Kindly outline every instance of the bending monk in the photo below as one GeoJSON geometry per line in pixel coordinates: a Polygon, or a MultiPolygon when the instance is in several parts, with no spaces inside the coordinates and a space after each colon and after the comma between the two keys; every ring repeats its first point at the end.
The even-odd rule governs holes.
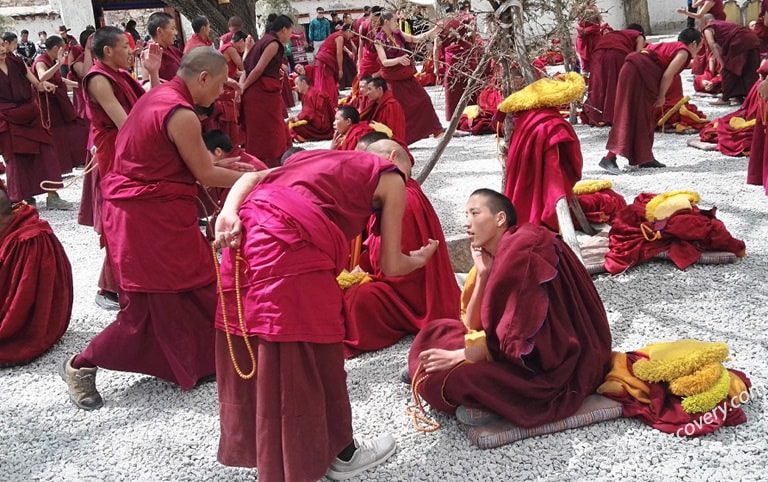
{"type": "Polygon", "coordinates": [[[466,227],[469,236],[476,273],[474,288],[468,304],[465,323],[456,319],[433,320],[416,336],[409,355],[409,375],[416,380],[417,392],[434,408],[452,414],[459,405],[493,411],[519,426],[530,427],[562,419],[573,414],[603,381],[611,361],[611,334],[602,302],[586,269],[566,244],[555,234],[545,228],[529,224],[516,225],[516,213],[509,199],[492,190],[482,189],[473,193],[468,202],[466,227]],[[468,332],[483,331],[470,336],[475,342],[464,342],[468,332]]]}
{"type": "MultiPolygon", "coordinates": [[[[316,481],[325,475],[336,480],[346,479],[385,461],[396,449],[395,439],[388,435],[369,441],[352,436],[351,409],[344,370],[342,292],[335,278],[349,260],[348,245],[364,228],[372,210],[381,210],[381,267],[387,276],[401,276],[423,267],[438,247],[434,239],[408,255],[401,252],[401,227],[405,201],[405,183],[410,173],[410,163],[396,166],[384,158],[369,153],[315,150],[296,153],[258,183],[263,173],[246,174],[231,190],[216,226],[218,244],[230,247],[222,255],[222,296],[217,314],[216,361],[221,427],[218,461],[228,466],[258,467],[259,480],[316,481]],[[236,292],[242,300],[242,312],[236,308],[236,292]]],[[[408,159],[400,146],[387,140],[381,150],[396,153],[396,160],[408,159]]]]}
{"type": "Polygon", "coordinates": [[[195,106],[210,106],[220,94],[227,75],[226,62],[223,56],[212,49],[197,48],[185,55],[176,77],[143,95],[134,106],[117,135],[115,161],[110,173],[102,180],[104,229],[107,233],[107,248],[120,289],[120,310],[115,321],[94,338],[83,352],[72,356],[61,365],[60,375],[67,382],[70,398],[78,407],[89,410],[100,408],[104,404],[95,384],[97,367],[148,374],[178,384],[184,391],[192,388],[202,378],[214,373],[215,274],[210,249],[197,224],[196,181],[208,186],[230,187],[240,176],[240,172],[214,166],[203,142],[195,106]]]}
{"type": "Polygon", "coordinates": [[[14,207],[8,197],[5,186],[0,179],[0,308],[0,366],[19,364],[29,362],[47,350],[59,340],[69,325],[73,302],[72,270],[64,249],[46,221],[39,219],[37,209],[25,203],[19,203],[14,207]]]}
{"type": "Polygon", "coordinates": [[[333,138],[333,126],[335,111],[335,102],[326,93],[311,86],[306,76],[299,75],[295,80],[295,88],[302,96],[302,108],[299,114],[288,119],[291,136],[295,141],[302,142],[316,140],[329,140],[333,138]]]}

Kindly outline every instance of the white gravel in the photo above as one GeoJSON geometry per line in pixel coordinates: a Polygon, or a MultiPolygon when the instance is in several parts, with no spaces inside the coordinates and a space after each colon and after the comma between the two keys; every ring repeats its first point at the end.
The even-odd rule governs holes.
{"type": "MultiPolygon", "coordinates": [[[[365,436],[391,431],[398,439],[399,451],[385,464],[354,479],[364,481],[566,480],[766,480],[768,461],[765,389],[768,378],[768,289],[765,282],[768,265],[768,200],[761,187],[745,185],[747,160],[685,147],[685,136],[657,134],[655,151],[658,159],[670,166],[664,170],[632,171],[610,179],[630,203],[639,192],[690,189],[700,193],[703,207],[718,206],[718,216],[735,236],[746,241],[748,256],[731,265],[697,266],[680,272],[670,262],[654,261],[617,276],[601,275],[594,278],[608,312],[616,351],[630,351],[651,342],[687,337],[728,342],[734,359],[727,366],[746,371],[757,389],[745,408],[749,422],[696,439],[680,439],[655,430],[633,419],[620,419],[585,428],[529,439],[497,449],[481,450],[472,445],[452,418],[432,413],[444,428],[430,435],[414,431],[403,411],[410,401],[410,388],[398,380],[411,339],[406,339],[391,348],[347,361],[348,379],[356,432],[365,436]]],[[[209,384],[184,393],[171,384],[145,376],[100,370],[97,384],[107,404],[93,413],[75,409],[55,368],[65,357],[84,348],[90,339],[115,318],[113,313],[100,310],[93,302],[102,256],[93,230],[76,224],[76,212],[46,211],[43,195],[38,197],[42,216],[48,219],[67,251],[74,269],[75,301],[70,329],[54,348],[29,365],[0,371],[0,481],[56,480],[77,481],[254,480],[255,471],[225,467],[217,463],[218,423],[216,385],[209,384]]],[[[500,167],[495,155],[495,136],[455,138],[424,187],[439,213],[447,236],[462,234],[463,204],[471,191],[480,187],[500,188],[500,167]]],[[[577,126],[585,159],[583,178],[606,178],[596,164],[603,154],[608,130],[577,126]]],[[[414,145],[418,171],[438,141],[429,138],[414,145]]],[[[711,118],[730,109],[709,107],[708,99],[693,99],[711,118]]],[[[62,198],[79,203],[80,183],[61,192],[62,198]]],[[[442,113],[442,92],[430,88],[438,113],[442,113]]]]}

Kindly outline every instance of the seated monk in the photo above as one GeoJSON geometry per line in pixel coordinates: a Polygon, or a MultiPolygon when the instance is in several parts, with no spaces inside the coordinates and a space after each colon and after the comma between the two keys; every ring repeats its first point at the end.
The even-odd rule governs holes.
{"type": "Polygon", "coordinates": [[[299,114],[288,119],[290,133],[294,141],[302,142],[314,140],[329,140],[333,138],[333,125],[335,110],[335,102],[326,93],[311,86],[307,77],[299,75],[295,81],[295,88],[302,96],[302,108],[299,114]]]}
{"type": "Polygon", "coordinates": [[[409,374],[419,395],[437,410],[453,414],[459,405],[491,411],[522,427],[531,427],[559,420],[574,414],[603,381],[611,363],[611,334],[603,304],[587,271],[573,252],[554,232],[532,224],[518,224],[514,207],[508,198],[492,190],[480,189],[471,195],[467,204],[466,222],[476,273],[472,294],[467,305],[465,322],[454,319],[431,320],[416,337],[409,353],[409,374]]]}
{"type": "Polygon", "coordinates": [[[360,122],[360,117],[358,112],[352,105],[341,105],[335,114],[334,121],[334,135],[330,149],[335,150],[354,150],[361,137],[375,130],[365,121],[360,122]]]}
{"type": "Polygon", "coordinates": [[[366,94],[370,103],[365,112],[362,112],[361,119],[371,122],[378,122],[387,126],[392,132],[392,139],[403,145],[407,145],[406,140],[406,128],[405,115],[401,105],[388,90],[387,83],[383,78],[372,78],[366,85],[366,94]]]}
{"type": "Polygon", "coordinates": [[[19,203],[14,207],[10,201],[4,184],[0,179],[0,307],[0,366],[19,364],[29,362],[47,350],[59,340],[69,325],[73,302],[73,286],[71,266],[63,248],[46,221],[39,219],[37,209],[25,203],[19,203]]]}
{"type": "MultiPolygon", "coordinates": [[[[382,349],[392,345],[408,334],[416,334],[429,320],[441,318],[455,318],[459,316],[460,292],[454,276],[444,235],[436,212],[416,180],[409,178],[406,182],[406,202],[402,222],[401,252],[405,254],[418,249],[431,239],[437,240],[439,244],[431,261],[424,267],[403,276],[391,277],[384,274],[379,260],[382,249],[380,214],[373,214],[369,219],[366,230],[368,236],[364,244],[366,248],[360,255],[358,268],[369,274],[369,281],[352,286],[344,291],[345,319],[346,336],[344,340],[345,356],[350,357],[364,352],[382,349]]],[[[405,150],[390,149],[382,153],[395,164],[412,163],[405,150]],[[404,154],[405,159],[392,157],[404,154]]],[[[372,142],[371,148],[358,143],[358,150],[392,146],[392,141],[372,142]]]]}

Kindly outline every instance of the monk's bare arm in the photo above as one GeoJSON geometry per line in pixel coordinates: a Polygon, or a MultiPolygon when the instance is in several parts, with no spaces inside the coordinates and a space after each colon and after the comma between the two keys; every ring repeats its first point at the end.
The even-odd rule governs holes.
{"type": "Polygon", "coordinates": [[[393,172],[386,172],[381,175],[377,188],[374,194],[374,203],[381,207],[381,234],[382,246],[380,263],[382,268],[382,272],[387,276],[399,276],[404,275],[424,266],[429,258],[434,254],[437,248],[437,241],[429,240],[428,244],[421,248],[412,252],[408,255],[402,253],[401,243],[402,233],[402,220],[406,202],[404,182],[400,174],[393,172]]]}
{"type": "Polygon", "coordinates": [[[383,67],[390,67],[398,65],[406,65],[410,64],[410,58],[405,54],[401,56],[391,59],[387,59],[385,51],[383,45],[377,42],[375,46],[380,62],[383,67]]]}
{"type": "Polygon", "coordinates": [[[639,35],[636,40],[635,51],[640,51],[645,47],[646,41],[645,37],[643,35],[639,35]]]}
{"type": "Polygon", "coordinates": [[[338,79],[341,79],[343,76],[343,65],[344,45],[344,40],[343,36],[339,36],[334,40],[336,45],[337,68],[338,72],[338,79]]]}
{"type": "Polygon", "coordinates": [[[40,81],[46,81],[50,80],[53,75],[59,70],[61,64],[59,60],[57,59],[53,66],[46,70],[45,66],[42,62],[35,65],[37,76],[40,81]]]}
{"type": "Polygon", "coordinates": [[[278,53],[278,46],[277,42],[271,42],[264,50],[257,64],[252,71],[248,74],[242,87],[243,92],[251,85],[259,79],[270,62],[278,53]]]}
{"type": "Polygon", "coordinates": [[[88,81],[86,86],[89,97],[99,104],[115,125],[120,129],[127,118],[127,113],[117,99],[114,93],[112,85],[106,77],[102,75],[93,75],[88,81]]]}
{"type": "Polygon", "coordinates": [[[713,56],[719,64],[721,68],[725,65],[719,45],[716,43],[713,30],[711,28],[704,30],[703,34],[708,46],[712,52],[713,56]]]}
{"type": "Polygon", "coordinates": [[[228,47],[225,51],[225,53],[229,58],[235,65],[238,70],[243,70],[243,62],[241,57],[237,51],[234,47],[228,47]]]}
{"type": "Polygon", "coordinates": [[[682,69],[689,59],[687,52],[682,50],[677,52],[677,53],[663,74],[660,85],[658,98],[654,106],[656,107],[660,107],[664,105],[666,94],[674,79],[682,69]]]}
{"type": "Polygon", "coordinates": [[[200,122],[196,114],[191,109],[179,108],[170,117],[167,124],[167,132],[170,139],[174,143],[184,162],[195,178],[204,185],[212,187],[231,187],[243,173],[214,166],[202,138],[200,122]]]}

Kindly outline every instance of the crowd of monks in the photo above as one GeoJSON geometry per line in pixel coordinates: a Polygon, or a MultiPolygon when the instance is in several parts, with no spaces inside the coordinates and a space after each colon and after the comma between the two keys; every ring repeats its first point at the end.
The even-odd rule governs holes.
{"type": "MultiPolygon", "coordinates": [[[[95,227],[105,254],[97,299],[118,311],[115,320],[78,352],[63,360],[58,369],[74,405],[90,411],[104,406],[95,382],[98,367],[146,374],[170,381],[185,391],[216,377],[222,428],[218,458],[225,465],[255,467],[264,480],[346,479],[385,461],[397,448],[391,436],[365,441],[354,436],[343,359],[392,345],[408,334],[416,334],[407,364],[414,391],[436,409],[453,414],[459,405],[489,410],[527,428],[559,420],[574,414],[612,368],[611,335],[603,305],[584,264],[556,234],[560,228],[554,200],[572,197],[583,166],[578,136],[556,107],[500,99],[493,68],[486,72],[491,86],[473,100],[481,106],[467,124],[490,110],[484,126],[499,123],[504,111],[514,115],[516,128],[510,143],[505,194],[480,188],[467,200],[466,225],[474,267],[463,293],[457,285],[438,215],[410,172],[414,163],[409,144],[444,133],[410,49],[430,39],[434,81],[443,81],[447,120],[453,116],[465,86],[461,69],[474,69],[479,40],[468,5],[417,35],[402,32],[395,14],[373,6],[357,21],[349,18],[318,47],[314,65],[296,65],[292,76],[284,50],[295,29],[290,17],[273,15],[258,42],[242,31],[242,21],[234,16],[215,49],[208,20],[197,16],[183,52],[173,45],[178,33],[173,18],[162,11],[150,15],[147,25],[152,41],[135,49],[121,29],[104,26],[81,39],[84,47],[72,64],[74,80],[59,78],[63,52],[56,38],[30,70],[0,48],[0,149],[8,165],[8,185],[0,188],[0,295],[4,300],[0,330],[0,364],[26,363],[52,346],[67,329],[72,305],[71,266],[51,230],[26,200],[42,192],[34,187],[92,159],[96,167],[86,172],[79,221],[95,227]],[[296,152],[292,145],[310,140],[329,140],[328,148],[296,152]],[[300,113],[287,117],[294,90],[302,100],[300,113]],[[351,68],[352,94],[338,98],[351,68]],[[67,85],[75,89],[75,105],[67,97],[67,85]],[[208,228],[208,241],[201,233],[201,217],[208,228]],[[141,68],[143,84],[131,73],[141,68]]],[[[611,129],[601,168],[618,175],[617,154],[639,167],[663,168],[652,152],[653,133],[670,100],[677,106],[682,95],[680,74],[706,45],[705,72],[696,82],[706,93],[721,90],[720,103],[744,102],[745,117],[755,116],[748,182],[768,186],[764,121],[754,107],[768,97],[768,80],[757,81],[763,42],[749,29],[717,19],[719,1],[705,0],[694,17],[702,29],[686,28],[675,42],[648,44],[639,25],[613,31],[594,11],[579,24],[577,45],[589,86],[582,116],[585,123],[611,129]]],[[[650,198],[641,201],[636,222],[619,212],[626,203],[594,219],[623,221],[629,232],[647,221],[641,215],[650,198]]],[[[743,254],[744,245],[717,224],[715,246],[743,254]]],[[[576,74],[552,85],[583,96],[584,79],[576,74]]],[[[688,209],[716,224],[714,214],[688,209]]]]}

